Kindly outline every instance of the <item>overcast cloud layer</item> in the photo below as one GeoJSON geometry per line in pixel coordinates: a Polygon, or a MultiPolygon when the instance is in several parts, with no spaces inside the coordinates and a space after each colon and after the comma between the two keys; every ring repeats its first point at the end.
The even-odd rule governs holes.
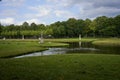
{"type": "Polygon", "coordinates": [[[41,24],[41,23],[45,24],[49,24],[54,22],[59,21],[67,20],[69,18],[74,18],[72,17],[79,19],[84,19],[88,18],[93,19],[99,16],[105,16],[112,17],[120,14],[120,0],[4,0],[0,1],[0,22],[3,24],[21,24],[26,21],[29,23],[35,22],[37,24],[41,24]]]}

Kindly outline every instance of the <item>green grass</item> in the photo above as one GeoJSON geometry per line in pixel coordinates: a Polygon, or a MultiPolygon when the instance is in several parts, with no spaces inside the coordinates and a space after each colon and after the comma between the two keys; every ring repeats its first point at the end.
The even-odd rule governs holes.
{"type": "MultiPolygon", "coordinates": [[[[97,40],[97,38],[82,38],[80,41],[79,38],[57,38],[55,39],[44,39],[45,42],[77,42],[82,41],[86,42],[93,41],[97,40]]],[[[23,39],[25,40],[19,39],[7,39],[4,41],[9,41],[22,42],[20,41],[25,42],[29,42],[27,41],[32,42],[38,42],[40,40],[36,39],[23,39]]],[[[0,40],[1,41],[2,41],[4,40],[0,40]]]]}
{"type": "MultiPolygon", "coordinates": [[[[40,41],[37,39],[27,39],[23,40],[19,39],[6,39],[5,41],[1,40],[0,41],[0,57],[9,57],[18,55],[27,54],[33,52],[35,52],[44,50],[48,49],[45,47],[55,47],[64,46],[68,46],[68,44],[64,43],[60,43],[63,42],[76,42],[80,41],[78,38],[64,38],[60,39],[44,39],[44,43],[42,44],[37,43],[40,41]]],[[[90,41],[97,40],[94,38],[85,38],[81,40],[82,41],[88,41],[86,42],[90,41]]]]}
{"type": "Polygon", "coordinates": [[[93,42],[94,45],[101,45],[106,46],[104,45],[115,46],[120,46],[120,39],[118,38],[101,38],[103,39],[99,39],[93,42]]]}
{"type": "Polygon", "coordinates": [[[59,39],[45,39],[45,41],[54,42],[80,42],[78,41],[88,42],[97,40],[97,38],[82,38],[80,41],[79,38],[61,38],[59,39]]]}
{"type": "Polygon", "coordinates": [[[19,40],[8,40],[4,41],[0,41],[0,57],[10,57],[18,55],[27,54],[33,52],[42,51],[47,49],[47,46],[51,47],[56,46],[68,46],[68,44],[62,43],[55,43],[51,42],[53,43],[46,42],[42,44],[41,44],[36,41],[31,41],[33,40],[29,41],[31,40],[26,41],[25,39],[25,41],[19,40]]]}
{"type": "Polygon", "coordinates": [[[118,55],[112,55],[88,54],[76,54],[72,55],[72,54],[70,55],[56,55],[48,56],[34,57],[15,59],[0,59],[0,80],[119,80],[120,78],[120,56],[118,55]]]}
{"type": "Polygon", "coordinates": [[[39,47],[39,45],[35,42],[10,42],[6,41],[8,42],[0,42],[0,57],[14,56],[16,55],[25,54],[32,52],[45,50],[46,48],[39,47]]]}
{"type": "Polygon", "coordinates": [[[46,42],[42,44],[39,45],[42,47],[61,47],[64,46],[62,47],[69,46],[69,44],[65,43],[53,42],[46,42]]]}
{"type": "MultiPolygon", "coordinates": [[[[8,58],[10,59],[4,58],[0,58],[0,80],[119,80],[120,78],[120,55],[104,54],[81,54],[77,53],[79,54],[54,55],[34,57],[18,58],[19,59],[8,58]]],[[[19,55],[32,52],[39,51],[47,49],[47,47],[60,46],[68,46],[68,44],[62,43],[59,42],[76,42],[80,41],[79,39],[75,38],[70,38],[72,39],[45,39],[45,43],[43,44],[39,44],[37,38],[36,40],[32,39],[28,40],[21,40],[17,39],[11,40],[4,40],[6,41],[0,40],[0,57],[5,57],[19,55]]],[[[90,38],[85,38],[81,40],[82,41],[87,41],[87,42],[91,41],[93,44],[98,45],[120,45],[120,39],[112,39],[114,38],[109,39],[105,38],[100,39],[90,38]]]]}

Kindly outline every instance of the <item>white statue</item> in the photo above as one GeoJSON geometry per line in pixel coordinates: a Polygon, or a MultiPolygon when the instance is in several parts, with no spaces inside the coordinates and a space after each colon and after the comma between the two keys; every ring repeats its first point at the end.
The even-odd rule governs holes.
{"type": "Polygon", "coordinates": [[[4,40],[6,40],[5,36],[3,39],[4,40]]]}

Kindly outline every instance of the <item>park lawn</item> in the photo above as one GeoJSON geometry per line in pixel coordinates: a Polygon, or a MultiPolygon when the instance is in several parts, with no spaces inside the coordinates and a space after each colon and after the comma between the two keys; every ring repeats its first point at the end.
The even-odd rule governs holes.
{"type": "MultiPolygon", "coordinates": [[[[80,42],[78,41],[88,42],[98,40],[100,38],[81,38],[81,40],[78,39],[80,38],[53,38],[55,39],[52,38],[50,39],[44,39],[45,42],[80,42]]],[[[14,42],[12,41],[18,42],[22,42],[20,41],[25,42],[38,42],[40,40],[36,39],[27,39],[21,40],[23,39],[7,39],[4,41],[11,41],[14,42]]],[[[2,38],[0,41],[3,41],[2,38]]]]}
{"type": "MultiPolygon", "coordinates": [[[[104,54],[81,54],[77,53],[79,54],[69,54],[57,55],[41,56],[35,57],[17,58],[0,58],[0,80],[119,80],[120,78],[120,55],[104,54]]],[[[47,39],[44,44],[40,44],[39,45],[38,40],[12,40],[0,41],[0,57],[5,57],[19,55],[36,51],[39,51],[47,49],[48,45],[49,47],[58,46],[68,46],[68,44],[64,43],[57,43],[60,42],[71,42],[78,41],[76,42],[80,41],[76,39],[47,39]]],[[[119,39],[112,39],[109,41],[111,39],[94,39],[87,38],[81,40],[89,42],[90,41],[94,43],[95,42],[104,40],[108,40],[109,42],[110,43],[111,41],[115,42],[119,43],[119,39]]]]}
{"type": "Polygon", "coordinates": [[[109,46],[107,45],[112,46],[120,46],[120,38],[102,38],[97,40],[92,42],[94,45],[98,45],[103,46],[101,45],[106,46],[104,45],[109,46]]]}
{"type": "Polygon", "coordinates": [[[0,57],[11,57],[19,55],[27,54],[33,52],[42,51],[47,49],[47,46],[51,47],[56,46],[68,46],[68,44],[62,43],[52,43],[46,42],[42,44],[39,43],[35,41],[24,41],[16,40],[18,41],[14,40],[9,40],[5,41],[0,41],[0,57]]]}
{"type": "Polygon", "coordinates": [[[8,39],[4,41],[2,40],[0,40],[0,57],[9,57],[18,55],[27,54],[33,52],[42,51],[47,49],[47,47],[56,47],[63,46],[67,46],[69,45],[64,42],[77,42],[82,41],[87,42],[91,42],[95,45],[105,45],[103,46],[107,45],[116,46],[120,46],[120,39],[118,38],[83,38],[80,40],[77,38],[63,38],[61,39],[45,39],[43,44],[39,44],[38,42],[40,41],[37,39],[27,39],[23,40],[17,39],[8,39]]]}
{"type": "Polygon", "coordinates": [[[58,38],[56,39],[45,39],[45,41],[50,42],[77,42],[81,41],[84,42],[88,42],[97,40],[97,38],[82,38],[81,40],[78,38],[58,38]]]}
{"type": "Polygon", "coordinates": [[[0,80],[119,80],[120,78],[120,56],[118,55],[114,55],[96,54],[71,54],[65,55],[65,54],[63,55],[56,55],[46,56],[32,57],[13,59],[0,59],[0,80]]]}
{"type": "Polygon", "coordinates": [[[94,38],[84,38],[81,40],[80,40],[77,38],[63,38],[61,39],[44,39],[44,43],[43,44],[37,43],[40,41],[37,39],[27,39],[23,40],[19,39],[6,39],[5,41],[1,40],[0,41],[0,57],[11,57],[19,55],[27,54],[33,52],[42,51],[47,49],[47,47],[57,47],[68,46],[68,44],[62,42],[74,42],[85,41],[87,42],[97,40],[94,38]]]}
{"type": "Polygon", "coordinates": [[[10,57],[18,55],[25,54],[33,52],[45,50],[47,48],[39,47],[39,45],[35,42],[15,42],[7,41],[4,41],[0,42],[0,57],[8,57],[12,56],[10,57]]]}
{"type": "Polygon", "coordinates": [[[46,42],[42,44],[40,44],[40,47],[65,47],[66,45],[66,47],[70,45],[66,43],[54,42],[46,42]]]}

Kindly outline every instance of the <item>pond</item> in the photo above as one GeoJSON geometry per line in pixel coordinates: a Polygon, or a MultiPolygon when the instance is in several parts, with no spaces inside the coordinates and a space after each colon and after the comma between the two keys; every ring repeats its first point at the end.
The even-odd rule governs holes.
{"type": "Polygon", "coordinates": [[[86,53],[89,54],[87,53],[92,54],[90,53],[95,54],[120,54],[120,46],[101,46],[93,45],[92,43],[88,42],[72,42],[67,44],[69,44],[69,47],[49,47],[48,50],[47,50],[40,52],[36,52],[29,54],[27,54],[19,56],[13,57],[16,58],[20,58],[34,56],[50,55],[59,54],[74,54],[76,53],[79,54],[77,53],[81,54],[79,53],[86,54],[86,53]]]}

